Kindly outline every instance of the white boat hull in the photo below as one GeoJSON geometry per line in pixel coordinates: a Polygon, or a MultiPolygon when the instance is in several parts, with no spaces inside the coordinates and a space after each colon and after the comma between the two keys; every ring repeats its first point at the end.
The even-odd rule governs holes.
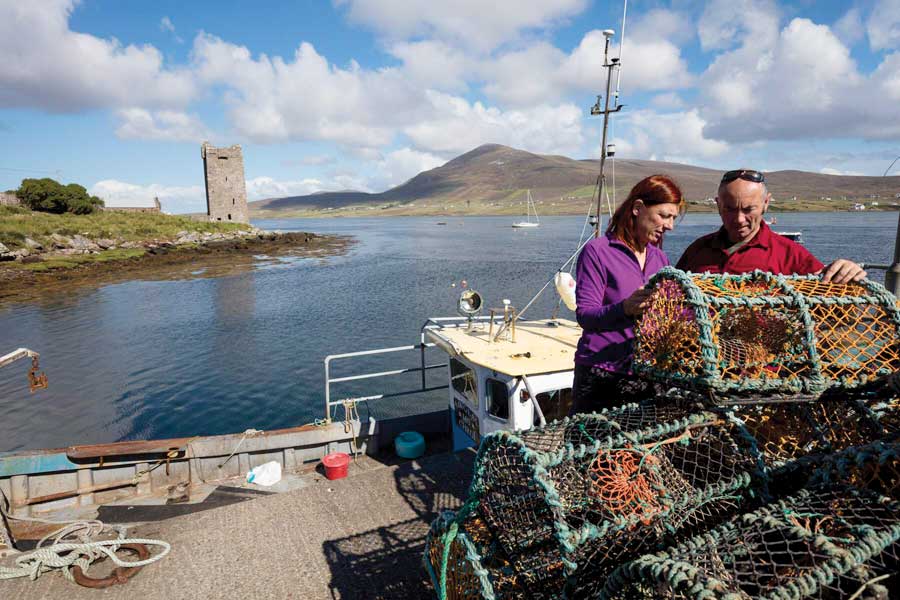
{"type": "Polygon", "coordinates": [[[512,225],[513,228],[530,228],[539,227],[540,223],[530,222],[518,222],[513,224],[512,225]]]}

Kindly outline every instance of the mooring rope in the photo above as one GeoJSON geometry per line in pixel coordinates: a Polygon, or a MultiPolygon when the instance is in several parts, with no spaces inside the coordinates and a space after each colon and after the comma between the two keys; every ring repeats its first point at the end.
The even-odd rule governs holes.
{"type": "Polygon", "coordinates": [[[131,568],[144,566],[160,560],[169,553],[171,546],[165,541],[141,538],[125,538],[126,530],[124,526],[105,524],[99,520],[60,521],[33,517],[14,516],[6,510],[6,498],[0,489],[0,518],[4,517],[8,520],[46,524],[61,525],[62,527],[46,535],[38,541],[36,550],[17,554],[15,560],[16,567],[5,567],[0,564],[0,580],[28,577],[33,581],[42,574],[55,569],[63,569],[64,576],[71,581],[75,581],[70,569],[78,565],[85,575],[93,562],[102,557],[108,557],[119,567],[131,568]],[[129,544],[140,544],[163,547],[161,552],[146,559],[129,562],[120,560],[115,554],[119,547],[129,544]],[[105,531],[114,531],[117,535],[116,539],[110,540],[92,541],[93,537],[100,535],[105,531]],[[53,538],[53,543],[44,548],[44,543],[53,538]],[[78,541],[68,542],[64,540],[75,537],[78,541]]]}
{"type": "Polygon", "coordinates": [[[106,556],[117,566],[128,568],[141,567],[151,564],[165,557],[171,550],[171,545],[164,541],[142,538],[124,538],[83,543],[66,543],[56,544],[19,555],[15,560],[16,567],[12,568],[0,566],[0,580],[27,577],[34,581],[44,573],[61,568],[65,577],[74,583],[74,577],[71,572],[72,567],[78,566],[86,574],[92,563],[99,558],[106,556]],[[138,544],[158,546],[162,548],[161,552],[144,560],[124,561],[117,557],[115,551],[124,544],[138,544]]]}

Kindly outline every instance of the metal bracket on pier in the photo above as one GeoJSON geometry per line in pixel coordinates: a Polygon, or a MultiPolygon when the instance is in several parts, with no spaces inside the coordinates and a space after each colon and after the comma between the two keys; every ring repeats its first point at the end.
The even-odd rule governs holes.
{"type": "Polygon", "coordinates": [[[0,368],[20,359],[30,357],[32,360],[32,366],[28,373],[29,387],[32,393],[39,389],[46,389],[48,386],[48,379],[45,373],[42,372],[38,373],[39,367],[39,353],[30,350],[26,348],[21,348],[0,357],[0,368]]]}

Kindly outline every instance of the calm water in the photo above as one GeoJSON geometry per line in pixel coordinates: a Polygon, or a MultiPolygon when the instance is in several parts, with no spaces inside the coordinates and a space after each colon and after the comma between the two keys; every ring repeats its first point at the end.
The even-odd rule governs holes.
{"type": "MultiPolygon", "coordinates": [[[[513,217],[447,218],[447,226],[436,226],[437,218],[298,219],[255,222],[261,228],[352,235],[359,241],[347,255],[323,259],[294,259],[219,278],[166,281],[133,281],[73,292],[39,302],[0,306],[0,354],[24,345],[42,353],[41,364],[50,377],[51,388],[31,395],[27,388],[25,360],[0,370],[0,451],[135,439],[212,434],[300,425],[324,415],[324,357],[329,354],[416,343],[421,325],[430,316],[453,316],[461,279],[480,292],[489,306],[501,306],[502,297],[521,308],[574,250],[583,225],[580,217],[545,218],[537,231],[512,230],[513,217]]],[[[776,230],[802,230],[805,244],[824,262],[840,256],[876,263],[891,262],[897,217],[895,213],[779,214],[776,230]]],[[[716,215],[688,215],[665,242],[673,263],[692,239],[717,227],[716,215]]],[[[375,416],[423,411],[444,403],[442,393],[423,400],[410,396],[370,408],[375,416]]],[[[388,384],[375,381],[335,389],[338,397],[382,393],[388,384]]],[[[337,371],[337,375],[396,368],[396,362],[371,360],[337,371]]],[[[557,304],[552,287],[529,312],[530,317],[546,317],[557,304]]],[[[405,366],[414,366],[415,355],[391,357],[405,366]]],[[[395,389],[416,383],[413,377],[394,383],[395,389]]],[[[438,369],[432,373],[435,383],[442,377],[438,369]]],[[[561,316],[573,317],[563,306],[561,316]]]]}

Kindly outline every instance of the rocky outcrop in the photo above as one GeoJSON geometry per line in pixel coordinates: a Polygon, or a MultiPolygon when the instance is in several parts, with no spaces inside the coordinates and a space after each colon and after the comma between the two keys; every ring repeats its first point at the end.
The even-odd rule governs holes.
{"type": "Polygon", "coordinates": [[[179,231],[173,239],[157,239],[137,241],[127,241],[122,239],[106,238],[91,239],[79,233],[70,237],[55,233],[51,235],[46,246],[30,238],[24,238],[24,246],[14,251],[0,243],[0,260],[22,260],[28,257],[30,262],[40,260],[40,256],[48,254],[67,255],[76,255],[93,254],[118,248],[129,249],[143,248],[154,254],[183,246],[202,246],[210,244],[243,240],[275,240],[280,234],[252,227],[248,229],[225,233],[215,232],[179,231]]]}

